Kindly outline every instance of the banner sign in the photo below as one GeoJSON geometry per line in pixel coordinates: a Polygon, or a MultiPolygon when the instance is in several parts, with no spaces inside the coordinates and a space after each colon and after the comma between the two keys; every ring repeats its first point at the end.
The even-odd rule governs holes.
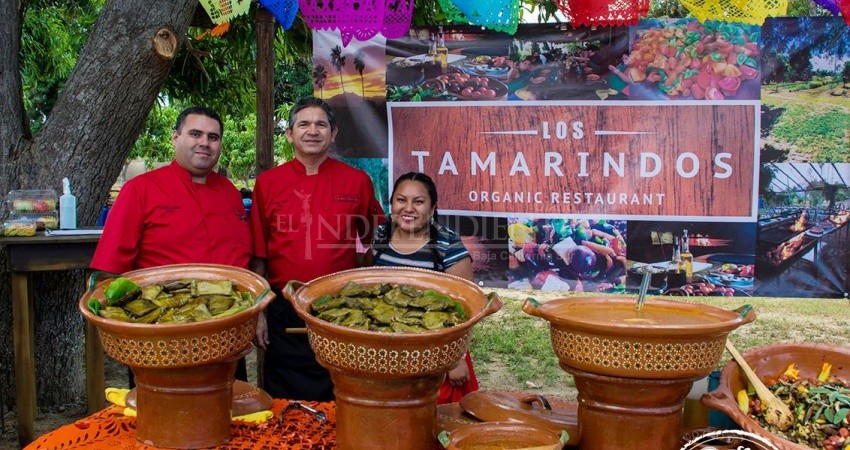
{"type": "Polygon", "coordinates": [[[753,222],[757,216],[756,200],[758,101],[692,102],[605,102],[476,102],[389,103],[390,153],[391,179],[410,170],[432,174],[439,189],[442,213],[463,215],[605,217],[611,219],[687,219],[731,222],[753,222]]]}
{"type": "Polygon", "coordinates": [[[404,202],[393,198],[394,181],[411,171],[427,174],[435,183],[436,222],[457,232],[470,255],[476,284],[493,287],[636,295],[646,272],[650,273],[649,293],[668,295],[847,297],[850,293],[847,269],[850,252],[850,27],[837,17],[768,18],[763,25],[692,19],[645,19],[629,27],[579,27],[563,24],[522,25],[511,35],[471,26],[415,27],[404,36],[341,44],[339,33],[313,32],[313,92],[333,107],[338,129],[332,155],[368,173],[390,221],[403,217],[404,202]]]}

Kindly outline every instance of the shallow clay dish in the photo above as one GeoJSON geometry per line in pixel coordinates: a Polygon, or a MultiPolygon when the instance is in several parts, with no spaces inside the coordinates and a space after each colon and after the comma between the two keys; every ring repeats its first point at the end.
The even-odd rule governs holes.
{"type": "Polygon", "coordinates": [[[462,426],[449,433],[448,442],[443,445],[448,450],[507,449],[559,450],[564,448],[566,442],[565,437],[562,433],[548,428],[527,424],[507,422],[483,422],[476,424],[462,426]]]}
{"type": "MultiPolygon", "coordinates": [[[[752,368],[763,380],[780,376],[790,364],[795,364],[799,370],[799,377],[816,379],[824,362],[832,364],[831,375],[850,381],[850,348],[823,344],[801,343],[782,343],[755,348],[741,354],[752,368]]],[[[809,450],[810,447],[792,442],[777,436],[762,428],[758,422],[744,413],[738,408],[734,393],[747,388],[747,382],[743,372],[734,360],[730,360],[723,368],[718,388],[710,393],[703,395],[702,402],[707,406],[724,412],[745,430],[759,435],[769,440],[780,450],[809,450]]]]}
{"type": "Polygon", "coordinates": [[[436,430],[452,431],[461,426],[480,423],[481,421],[465,412],[458,402],[445,404],[437,405],[436,430]]]}
{"type": "Polygon", "coordinates": [[[518,392],[480,390],[468,394],[461,399],[460,406],[465,412],[479,420],[486,422],[504,422],[521,423],[558,431],[565,430],[570,434],[570,445],[577,443],[579,435],[578,430],[577,405],[558,399],[518,392]]]}

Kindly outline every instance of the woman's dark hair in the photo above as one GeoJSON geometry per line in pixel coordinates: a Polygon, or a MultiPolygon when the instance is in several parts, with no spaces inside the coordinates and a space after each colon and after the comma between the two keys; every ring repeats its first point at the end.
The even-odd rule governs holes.
{"type": "Polygon", "coordinates": [[[318,107],[324,110],[327,116],[329,125],[330,125],[332,131],[337,129],[337,125],[333,109],[328,103],[321,99],[313,97],[304,97],[296,102],[295,104],[291,109],[289,114],[287,128],[291,130],[293,129],[295,122],[296,115],[302,110],[311,107],[318,107]]]}
{"type": "MultiPolygon", "coordinates": [[[[436,186],[432,179],[426,174],[418,172],[408,172],[398,177],[394,183],[392,193],[390,199],[391,204],[400,183],[407,181],[416,181],[422,183],[425,187],[429,198],[434,209],[434,213],[432,219],[429,223],[429,241],[427,245],[430,247],[433,256],[434,264],[434,270],[444,272],[444,265],[443,258],[438,249],[437,242],[439,229],[436,223],[437,215],[436,209],[438,198],[436,186]]],[[[392,238],[394,228],[394,224],[390,213],[386,225],[385,232],[376,234],[375,238],[374,247],[375,252],[374,259],[376,262],[382,253],[386,251],[392,238]]]]}

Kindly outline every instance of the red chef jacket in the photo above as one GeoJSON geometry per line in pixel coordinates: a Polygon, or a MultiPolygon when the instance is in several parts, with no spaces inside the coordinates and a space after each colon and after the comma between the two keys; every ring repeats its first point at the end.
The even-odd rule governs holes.
{"type": "Polygon", "coordinates": [[[366,173],[328,157],[320,166],[317,174],[308,176],[304,165],[299,160],[293,160],[260,174],[255,184],[251,218],[254,256],[267,259],[268,280],[273,287],[281,288],[290,280],[307,282],[317,277],[356,267],[355,242],[362,236],[370,243],[372,232],[377,225],[385,221],[384,212],[375,197],[372,183],[366,173]]]}
{"type": "Polygon", "coordinates": [[[192,182],[191,174],[174,161],[168,166],[132,178],[123,186],[109,215],[91,264],[92,268],[114,273],[122,273],[130,270],[179,263],[211,263],[247,267],[251,257],[251,240],[249,223],[239,192],[226,177],[213,173],[209,174],[205,184],[192,182]]]}

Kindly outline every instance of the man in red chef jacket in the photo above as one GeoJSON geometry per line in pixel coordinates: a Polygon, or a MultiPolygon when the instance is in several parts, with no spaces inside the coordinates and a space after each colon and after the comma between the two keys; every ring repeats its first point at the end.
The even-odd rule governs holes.
{"type": "MultiPolygon", "coordinates": [[[[295,148],[295,159],[260,174],[254,187],[251,218],[255,260],[254,270],[267,278],[274,291],[280,296],[280,290],[291,280],[307,282],[317,277],[357,267],[356,241],[370,243],[373,229],[385,220],[384,212],[375,197],[371,180],[366,173],[329,157],[329,151],[338,131],[332,108],[322,100],[309,97],[301,100],[291,109],[286,134],[288,140],[295,148]]],[[[286,300],[272,302],[259,320],[256,344],[266,349],[264,367],[264,388],[272,397],[324,401],[333,399],[333,386],[328,371],[318,364],[305,334],[288,333],[286,329],[301,328],[306,325],[296,314],[291,304],[286,300]]]]}
{"type": "MultiPolygon", "coordinates": [[[[175,149],[174,161],[169,165],[135,177],[124,184],[107,218],[103,232],[91,263],[92,269],[119,274],[132,270],[179,263],[215,263],[247,268],[251,259],[251,237],[249,223],[239,192],[229,180],[213,171],[220,157],[223,125],[219,115],[212,109],[200,105],[184,109],[178,116],[171,139],[175,149]]],[[[244,358],[237,369],[237,378],[247,380],[244,358]]]]}

